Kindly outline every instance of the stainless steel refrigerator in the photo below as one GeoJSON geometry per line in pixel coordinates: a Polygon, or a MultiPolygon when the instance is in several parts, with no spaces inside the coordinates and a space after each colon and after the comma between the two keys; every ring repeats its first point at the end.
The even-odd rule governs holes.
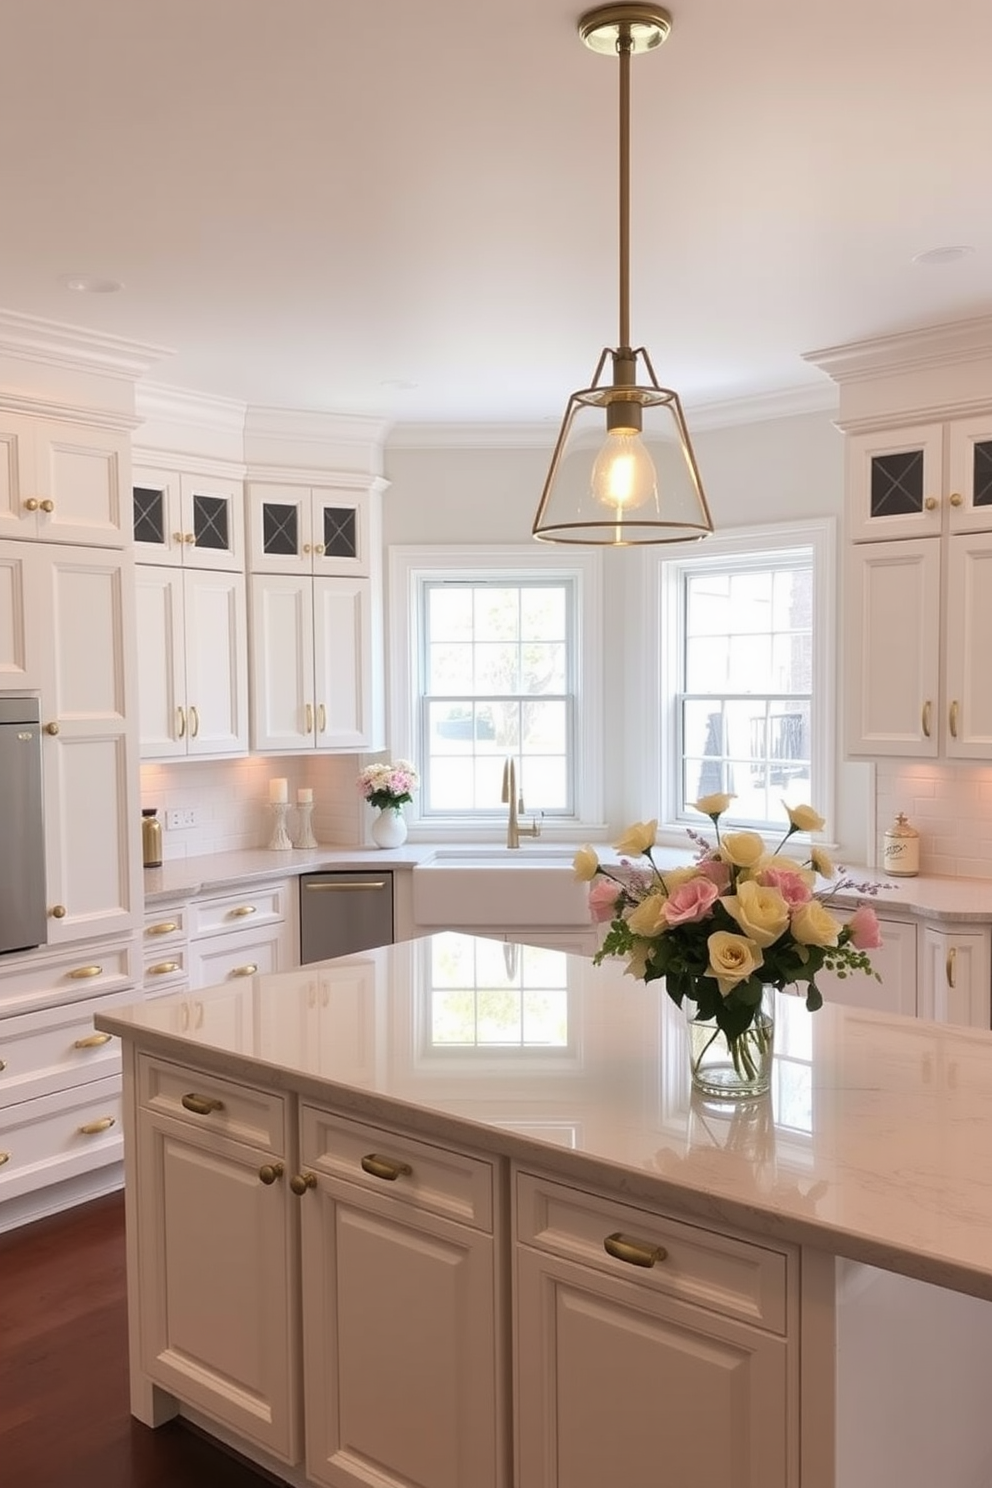
{"type": "Polygon", "coordinates": [[[40,709],[38,698],[0,694],[0,953],[36,947],[47,941],[47,923],[40,709]]]}

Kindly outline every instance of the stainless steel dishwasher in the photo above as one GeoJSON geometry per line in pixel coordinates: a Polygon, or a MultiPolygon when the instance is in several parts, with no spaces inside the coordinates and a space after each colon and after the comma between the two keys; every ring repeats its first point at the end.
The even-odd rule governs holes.
{"type": "Polygon", "coordinates": [[[365,950],[394,942],[392,873],[334,871],[305,874],[300,877],[301,960],[303,964],[365,950]]]}

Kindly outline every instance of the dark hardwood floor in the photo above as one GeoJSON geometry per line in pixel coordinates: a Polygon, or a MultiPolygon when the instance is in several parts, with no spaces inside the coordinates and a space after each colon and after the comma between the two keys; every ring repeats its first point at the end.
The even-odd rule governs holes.
{"type": "Polygon", "coordinates": [[[271,1488],[272,1481],[176,1421],[153,1431],[130,1418],[128,1400],[123,1196],[113,1195],[0,1236],[0,1482],[12,1488],[206,1488],[271,1488]]]}

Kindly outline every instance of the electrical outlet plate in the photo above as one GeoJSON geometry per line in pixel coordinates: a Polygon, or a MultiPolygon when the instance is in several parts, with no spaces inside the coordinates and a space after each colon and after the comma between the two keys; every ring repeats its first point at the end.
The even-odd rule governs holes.
{"type": "Polygon", "coordinates": [[[165,815],[167,829],[181,829],[196,826],[196,812],[192,807],[183,809],[168,809],[165,815]]]}

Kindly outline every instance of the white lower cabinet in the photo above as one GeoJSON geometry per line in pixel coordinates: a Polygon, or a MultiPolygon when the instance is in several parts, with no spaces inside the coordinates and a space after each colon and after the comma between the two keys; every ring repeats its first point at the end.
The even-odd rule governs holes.
{"type": "Polygon", "coordinates": [[[494,1488],[507,1482],[502,1438],[497,1270],[493,1229],[493,1170],[489,1163],[304,1106],[301,1115],[301,1171],[314,1190],[302,1200],[303,1321],[307,1476],[328,1488],[374,1484],[382,1488],[494,1488]]]}
{"type": "Polygon", "coordinates": [[[644,1488],[663,1483],[679,1488],[783,1488],[798,1481],[798,1349],[795,1298],[796,1253],[712,1233],[520,1172],[516,1178],[514,1352],[517,1488],[602,1488],[609,1483],[644,1488]]]}
{"type": "Polygon", "coordinates": [[[990,933],[987,928],[950,932],[922,923],[919,928],[920,944],[920,970],[918,1010],[920,1016],[940,1022],[987,1029],[992,1025],[992,957],[990,953],[990,933]]]}
{"type": "Polygon", "coordinates": [[[299,1454],[296,1200],[288,1193],[288,1107],[281,1097],[250,1090],[220,1078],[144,1057],[139,1062],[139,1108],[137,1124],[138,1222],[141,1263],[141,1366],[150,1379],[281,1461],[295,1462],[299,1454]]]}
{"type": "Polygon", "coordinates": [[[186,952],[189,986],[194,989],[216,986],[238,978],[290,969],[298,963],[296,929],[288,914],[292,898],[289,879],[245,886],[243,890],[193,899],[188,904],[189,945],[186,952]]]}
{"type": "MultiPolygon", "coordinates": [[[[871,962],[880,979],[857,972],[841,977],[837,973],[825,970],[817,974],[816,982],[825,1002],[872,1009],[891,1014],[916,1015],[918,970],[917,925],[915,920],[904,921],[878,916],[883,945],[869,953],[871,962]]],[[[846,908],[838,911],[841,918],[849,918],[850,910],[846,908]]]]}

